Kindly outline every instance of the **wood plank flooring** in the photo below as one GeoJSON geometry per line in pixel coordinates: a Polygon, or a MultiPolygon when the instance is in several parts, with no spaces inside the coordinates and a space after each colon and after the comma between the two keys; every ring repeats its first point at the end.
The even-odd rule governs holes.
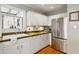
{"type": "Polygon", "coordinates": [[[49,46],[45,48],[37,53],[35,54],[65,54],[62,52],[58,51],[54,49],[49,46]]]}

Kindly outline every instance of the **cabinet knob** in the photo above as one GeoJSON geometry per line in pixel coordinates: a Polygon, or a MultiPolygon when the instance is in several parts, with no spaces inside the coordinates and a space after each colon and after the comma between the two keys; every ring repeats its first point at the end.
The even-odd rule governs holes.
{"type": "Polygon", "coordinates": [[[23,45],[21,45],[21,48],[23,48],[23,45]]]}
{"type": "Polygon", "coordinates": [[[19,46],[17,46],[17,49],[19,49],[19,46]]]}

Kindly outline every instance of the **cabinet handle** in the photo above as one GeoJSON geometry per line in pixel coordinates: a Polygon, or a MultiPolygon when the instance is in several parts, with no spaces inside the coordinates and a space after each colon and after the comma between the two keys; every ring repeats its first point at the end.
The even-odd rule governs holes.
{"type": "Polygon", "coordinates": [[[19,46],[17,46],[17,49],[19,49],[19,46]]]}
{"type": "Polygon", "coordinates": [[[21,45],[21,48],[23,48],[23,45],[21,45]]]}

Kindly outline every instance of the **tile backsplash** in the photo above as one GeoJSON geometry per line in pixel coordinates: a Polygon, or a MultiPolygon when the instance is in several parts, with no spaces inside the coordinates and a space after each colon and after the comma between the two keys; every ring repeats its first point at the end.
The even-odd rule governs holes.
{"type": "Polygon", "coordinates": [[[50,26],[27,26],[26,31],[39,31],[46,30],[50,30],[50,26]]]}

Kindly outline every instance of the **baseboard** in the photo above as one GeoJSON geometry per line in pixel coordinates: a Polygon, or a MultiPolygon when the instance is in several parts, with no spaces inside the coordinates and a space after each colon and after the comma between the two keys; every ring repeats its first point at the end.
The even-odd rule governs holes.
{"type": "Polygon", "coordinates": [[[36,54],[44,49],[49,46],[51,45],[48,45],[42,48],[33,54],[36,54]]]}

